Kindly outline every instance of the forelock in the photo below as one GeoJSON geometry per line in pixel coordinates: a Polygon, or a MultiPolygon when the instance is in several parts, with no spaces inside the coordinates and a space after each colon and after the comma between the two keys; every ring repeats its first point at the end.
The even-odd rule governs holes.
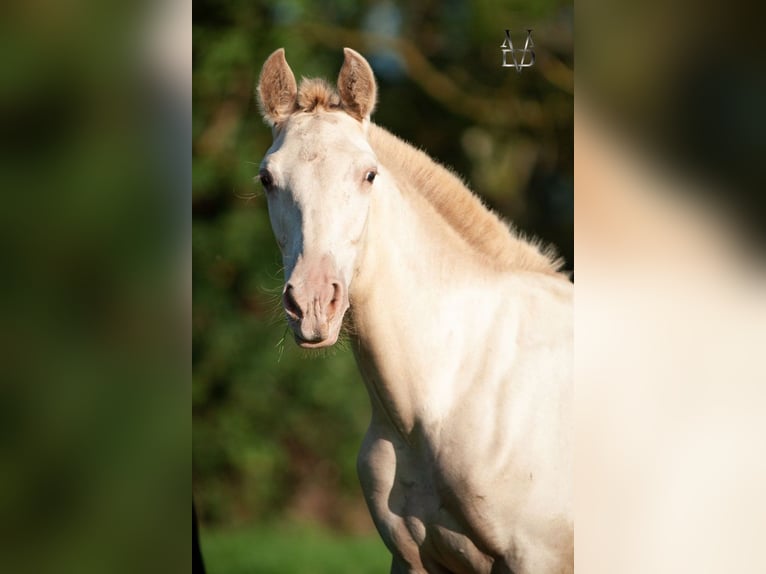
{"type": "Polygon", "coordinates": [[[308,112],[319,111],[327,111],[336,110],[341,108],[341,102],[339,94],[329,83],[322,79],[316,78],[303,78],[298,89],[297,101],[297,105],[300,111],[308,112]]]}

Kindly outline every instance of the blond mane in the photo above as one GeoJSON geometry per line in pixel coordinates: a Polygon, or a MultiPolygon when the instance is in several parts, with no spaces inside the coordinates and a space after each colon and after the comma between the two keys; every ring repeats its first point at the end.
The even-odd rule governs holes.
{"type": "MultiPolygon", "coordinates": [[[[476,253],[482,256],[489,265],[502,270],[525,270],[551,274],[557,274],[563,262],[551,246],[542,249],[540,242],[527,240],[483,204],[480,199],[467,188],[461,179],[448,169],[434,161],[426,154],[377,125],[370,124],[369,142],[381,162],[389,167],[400,185],[413,188],[429,202],[448,225],[454,229],[476,253]]],[[[338,92],[324,80],[304,78],[298,89],[297,106],[299,112],[336,111],[343,108],[338,92]]]]}

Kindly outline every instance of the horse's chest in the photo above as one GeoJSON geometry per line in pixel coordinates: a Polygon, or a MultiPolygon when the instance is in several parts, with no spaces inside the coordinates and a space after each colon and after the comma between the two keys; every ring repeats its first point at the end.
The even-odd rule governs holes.
{"type": "Polygon", "coordinates": [[[403,526],[407,530],[401,534],[410,537],[418,549],[418,557],[423,567],[429,572],[479,573],[491,571],[492,560],[477,548],[473,540],[473,535],[466,532],[461,515],[453,510],[448,509],[442,499],[438,494],[436,484],[416,483],[409,487],[405,487],[401,507],[390,509],[393,514],[402,517],[403,526]]]}
{"type": "Polygon", "coordinates": [[[447,479],[442,471],[433,464],[421,449],[382,439],[369,440],[369,436],[360,455],[360,477],[374,521],[388,546],[396,550],[406,564],[415,570],[422,569],[429,572],[481,573],[491,571],[492,560],[478,549],[473,541],[475,534],[467,531],[464,518],[451,502],[454,497],[447,479]]]}

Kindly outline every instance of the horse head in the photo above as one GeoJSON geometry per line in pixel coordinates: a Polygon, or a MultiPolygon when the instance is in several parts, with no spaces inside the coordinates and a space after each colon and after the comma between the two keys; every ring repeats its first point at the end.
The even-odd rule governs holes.
{"type": "Polygon", "coordinates": [[[272,127],[273,143],[261,163],[259,176],[267,198],[270,221],[283,258],[285,277],[283,292],[283,306],[297,343],[304,348],[328,347],[336,343],[349,303],[349,289],[360,259],[371,195],[378,186],[378,161],[367,139],[370,116],[375,104],[376,86],[371,68],[364,58],[347,47],[337,82],[337,90],[321,80],[303,80],[299,87],[281,49],[274,52],[265,62],[259,80],[257,91],[260,108],[265,121],[272,127]]]}

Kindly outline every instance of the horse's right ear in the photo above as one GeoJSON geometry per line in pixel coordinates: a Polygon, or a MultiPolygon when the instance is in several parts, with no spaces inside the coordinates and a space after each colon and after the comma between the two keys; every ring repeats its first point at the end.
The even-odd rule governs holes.
{"type": "Polygon", "coordinates": [[[294,75],[286,60],[284,48],[280,48],[272,53],[264,63],[259,79],[257,89],[257,99],[263,117],[267,124],[273,126],[287,118],[295,109],[297,96],[297,86],[294,75]]]}

